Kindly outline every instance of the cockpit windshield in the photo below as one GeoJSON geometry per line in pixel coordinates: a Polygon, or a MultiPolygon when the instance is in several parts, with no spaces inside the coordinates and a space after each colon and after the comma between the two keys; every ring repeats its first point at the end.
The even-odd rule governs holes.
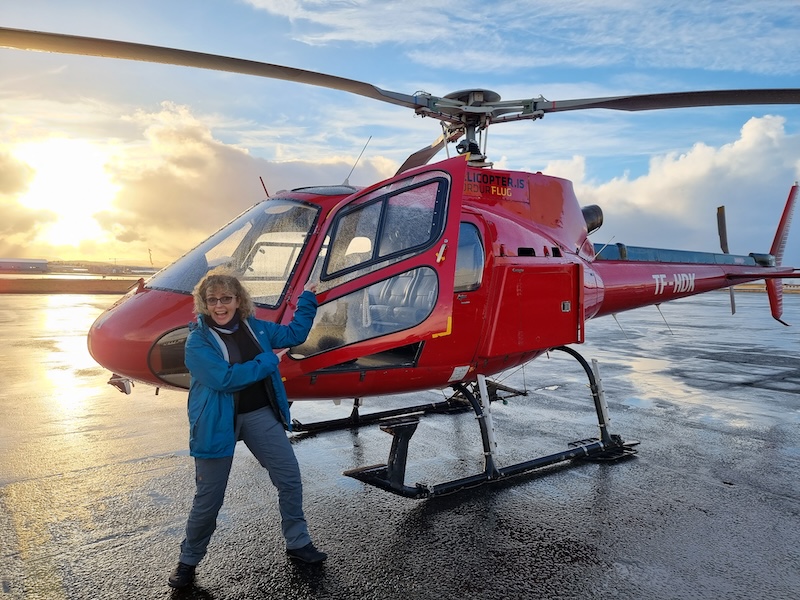
{"type": "Polygon", "coordinates": [[[173,264],[158,273],[146,283],[149,288],[189,293],[208,270],[221,265],[227,266],[238,276],[257,304],[275,306],[279,304],[318,215],[319,207],[296,200],[285,198],[276,198],[263,201],[242,214],[173,264]]]}

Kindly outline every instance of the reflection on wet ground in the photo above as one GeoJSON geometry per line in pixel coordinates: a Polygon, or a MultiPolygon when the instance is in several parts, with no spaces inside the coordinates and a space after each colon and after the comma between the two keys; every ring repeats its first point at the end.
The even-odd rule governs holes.
{"type": "MultiPolygon", "coordinates": [[[[6,296],[0,310],[1,372],[0,418],[0,598],[423,598],[794,598],[800,586],[800,426],[800,296],[786,296],[785,320],[797,326],[788,328],[772,321],[764,294],[740,294],[736,315],[729,315],[728,294],[711,294],[661,306],[669,327],[654,308],[587,323],[587,342],[579,351],[598,360],[615,433],[642,441],[638,458],[615,464],[588,464],[552,469],[543,477],[524,476],[452,496],[419,502],[395,497],[340,475],[343,470],[385,461],[391,439],[376,427],[295,438],[295,448],[304,476],[307,515],[316,541],[332,556],[323,567],[300,567],[286,561],[278,529],[274,490],[246,448],[239,447],[220,525],[193,589],[171,595],[165,579],[175,562],[193,490],[193,466],[187,451],[185,393],[138,387],[127,397],[106,384],[108,376],[86,353],[85,335],[92,320],[112,299],[106,296],[6,296]]],[[[502,377],[504,383],[530,392],[493,406],[501,466],[563,449],[569,441],[596,435],[596,419],[582,371],[568,355],[553,353],[502,377]]],[[[464,415],[424,417],[411,443],[406,483],[442,481],[481,470],[480,442],[473,416],[464,415]]],[[[303,421],[347,416],[350,406],[296,402],[293,415],[303,421]]],[[[417,404],[442,399],[441,390],[409,397],[367,400],[365,411],[405,402],[417,404]]]]}

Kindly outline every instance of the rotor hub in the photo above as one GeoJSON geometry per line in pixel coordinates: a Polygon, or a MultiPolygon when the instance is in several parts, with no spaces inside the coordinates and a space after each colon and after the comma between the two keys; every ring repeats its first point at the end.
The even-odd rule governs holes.
{"type": "Polygon", "coordinates": [[[479,106],[485,103],[493,103],[501,101],[501,96],[497,93],[493,91],[484,89],[468,89],[453,92],[444,96],[444,98],[461,102],[469,106],[479,106]]]}

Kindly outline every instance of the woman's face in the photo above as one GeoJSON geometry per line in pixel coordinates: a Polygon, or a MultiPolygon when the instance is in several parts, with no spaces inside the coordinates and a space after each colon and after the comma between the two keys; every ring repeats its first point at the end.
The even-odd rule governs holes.
{"type": "Polygon", "coordinates": [[[214,323],[222,327],[231,321],[239,307],[240,303],[239,297],[226,288],[220,288],[218,287],[207,290],[205,299],[207,308],[214,323]]]}

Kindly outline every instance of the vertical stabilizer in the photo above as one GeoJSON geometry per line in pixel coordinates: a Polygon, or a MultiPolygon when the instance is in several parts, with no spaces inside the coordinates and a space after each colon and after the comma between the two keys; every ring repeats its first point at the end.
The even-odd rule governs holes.
{"type": "MultiPolygon", "coordinates": [[[[775,258],[776,267],[781,265],[792,218],[794,207],[798,194],[798,184],[796,182],[790,191],[770,252],[775,258]]],[[[785,325],[789,325],[781,320],[783,305],[783,282],[779,279],[766,279],[766,285],[772,316],[778,321],[785,325]]]]}

